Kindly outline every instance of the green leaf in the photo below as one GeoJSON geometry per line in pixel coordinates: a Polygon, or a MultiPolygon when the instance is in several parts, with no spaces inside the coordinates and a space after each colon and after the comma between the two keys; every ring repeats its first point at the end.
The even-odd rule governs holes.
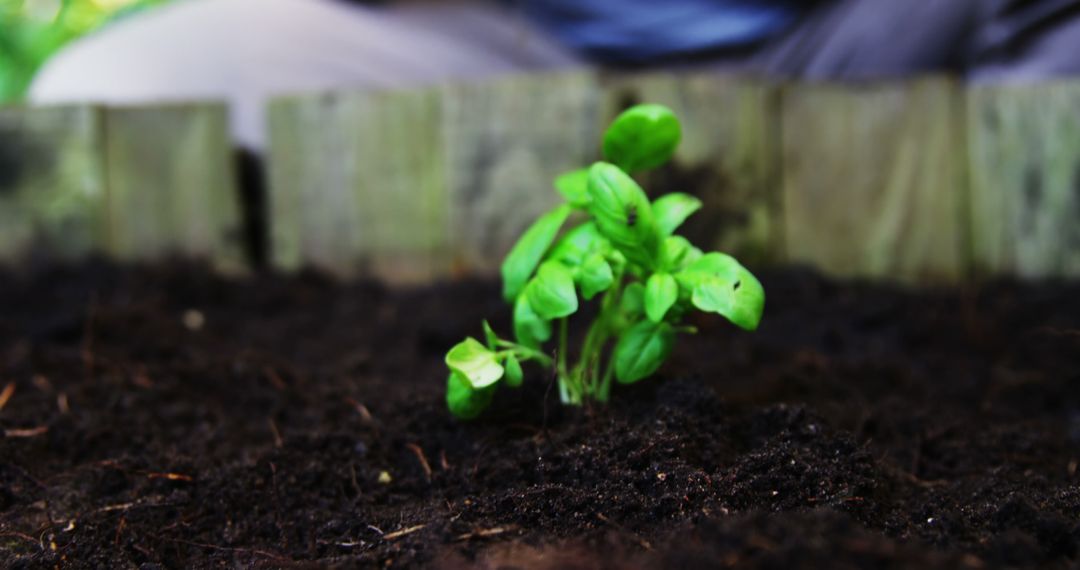
{"type": "Polygon", "coordinates": [[[522,235],[506,257],[501,267],[504,299],[508,302],[513,301],[524,287],[571,212],[571,206],[562,205],[538,218],[522,235]]]}
{"type": "Polygon", "coordinates": [[[665,273],[658,273],[651,275],[646,284],[644,299],[645,314],[654,322],[661,322],[668,311],[677,301],[679,292],[678,285],[674,277],[665,273]]]}
{"type": "Polygon", "coordinates": [[[589,209],[601,234],[631,262],[647,268],[653,268],[659,252],[659,237],[648,198],[636,182],[620,169],[609,163],[597,162],[590,169],[588,188],[592,200],[589,209]]]}
{"type": "Polygon", "coordinates": [[[626,331],[619,339],[614,350],[616,379],[621,383],[632,383],[652,375],[669,356],[674,344],[674,330],[668,323],[655,323],[651,321],[641,321],[626,331]]]}
{"type": "Polygon", "coordinates": [[[447,380],[446,401],[449,409],[454,416],[463,420],[474,419],[490,404],[494,394],[494,387],[479,389],[474,389],[465,377],[456,372],[451,372],[447,380]]]}
{"type": "Polygon", "coordinates": [[[701,250],[691,244],[686,238],[676,235],[666,237],[662,245],[662,266],[666,268],[670,271],[678,271],[684,268],[688,265],[698,260],[703,254],[701,250]]]}
{"type": "Polygon", "coordinates": [[[469,337],[464,341],[454,346],[446,355],[445,362],[451,370],[460,374],[470,383],[473,388],[481,388],[489,386],[497,382],[503,375],[505,369],[497,362],[495,353],[473,338],[469,337]]]}
{"type": "Polygon", "coordinates": [[[578,307],[578,301],[575,290],[572,272],[564,265],[556,261],[545,261],[540,267],[536,275],[529,283],[525,289],[525,293],[533,310],[542,318],[548,320],[564,317],[574,313],[578,307]]]}
{"type": "Polygon", "coordinates": [[[700,310],[720,314],[737,326],[746,330],[755,330],[759,323],[764,309],[765,295],[763,288],[757,278],[729,255],[714,252],[705,255],[688,266],[676,276],[682,287],[692,291],[691,302],[700,310]]]}
{"type": "Polygon", "coordinates": [[[634,106],[620,114],[612,123],[604,134],[603,143],[603,153],[606,159],[628,172],[654,168],[669,160],[674,153],[681,139],[681,125],[670,108],[655,104],[644,104],[634,106]]]}
{"type": "Polygon", "coordinates": [[[587,300],[591,300],[595,295],[610,288],[614,281],[614,275],[611,267],[602,254],[594,253],[587,258],[581,267],[578,278],[582,292],[582,296],[587,300]]]}
{"type": "Polygon", "coordinates": [[[588,169],[584,168],[562,174],[555,179],[554,185],[557,190],[569,204],[575,207],[582,208],[586,207],[590,200],[587,189],[588,169]]]}
{"type": "Polygon", "coordinates": [[[644,309],[644,300],[645,288],[643,284],[635,281],[627,285],[623,291],[620,303],[620,309],[628,318],[636,318],[642,316],[644,309]]]}
{"type": "Polygon", "coordinates": [[[508,354],[504,362],[505,373],[505,377],[507,385],[515,388],[521,386],[523,379],[523,371],[519,361],[514,354],[508,354]]]}
{"type": "Polygon", "coordinates": [[[498,341],[499,339],[497,335],[493,330],[487,320],[483,320],[482,323],[487,347],[492,350],[496,350],[498,341]]]}
{"type": "Polygon", "coordinates": [[[519,344],[536,349],[552,336],[552,327],[550,321],[541,318],[533,309],[524,291],[517,298],[514,306],[513,319],[513,325],[515,336],[519,344]]]}
{"type": "Polygon", "coordinates": [[[555,244],[548,255],[548,259],[558,260],[569,266],[574,267],[581,266],[588,255],[595,252],[608,252],[613,251],[610,242],[600,234],[594,221],[588,221],[566,232],[555,244]]]}
{"type": "Polygon", "coordinates": [[[688,194],[680,193],[671,193],[658,198],[652,205],[652,210],[659,231],[666,236],[670,235],[691,215],[702,207],[702,202],[697,198],[688,194]]]}

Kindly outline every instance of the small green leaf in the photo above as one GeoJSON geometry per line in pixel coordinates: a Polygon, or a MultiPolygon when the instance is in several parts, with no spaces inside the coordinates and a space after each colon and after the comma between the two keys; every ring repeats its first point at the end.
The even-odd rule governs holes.
{"type": "Polygon", "coordinates": [[[658,273],[651,275],[646,284],[644,299],[645,314],[654,322],[661,322],[668,311],[678,299],[678,285],[674,277],[665,273],[658,273]]]}
{"type": "Polygon", "coordinates": [[[513,301],[524,287],[571,212],[571,206],[562,205],[538,218],[522,235],[506,257],[501,267],[504,299],[508,302],[513,301]]]}
{"type": "Polygon", "coordinates": [[[610,242],[600,234],[594,221],[588,221],[566,232],[555,244],[548,255],[548,259],[557,260],[569,266],[574,267],[582,265],[586,257],[593,252],[608,252],[613,251],[610,242]]]}
{"type": "Polygon", "coordinates": [[[660,232],[666,236],[670,235],[691,215],[702,207],[702,202],[697,198],[688,194],[680,193],[671,193],[658,198],[652,205],[653,214],[660,232]]]}
{"type": "Polygon", "coordinates": [[[582,295],[586,300],[590,300],[597,294],[610,288],[614,281],[614,275],[611,267],[602,254],[594,253],[588,257],[582,265],[579,274],[579,279],[582,295]]]}
{"type": "Polygon", "coordinates": [[[755,330],[759,323],[764,309],[765,295],[763,288],[757,278],[729,255],[714,252],[705,255],[688,266],[676,276],[682,287],[692,291],[691,302],[700,310],[720,314],[736,325],[746,330],[755,330]]]}
{"type": "Polygon", "coordinates": [[[628,172],[654,168],[669,160],[674,153],[681,139],[681,125],[670,108],[655,104],[640,104],[626,110],[615,119],[604,134],[603,143],[603,155],[611,162],[628,172]]]}
{"type": "Polygon", "coordinates": [[[569,204],[575,207],[582,208],[586,207],[590,200],[587,189],[588,169],[584,168],[562,174],[555,179],[554,185],[557,190],[569,204]]]}
{"type": "Polygon", "coordinates": [[[703,254],[701,250],[691,244],[686,238],[676,235],[666,237],[662,245],[662,266],[673,272],[676,272],[699,259],[703,254]]]}
{"type": "Polygon", "coordinates": [[[530,281],[525,290],[525,294],[528,298],[530,304],[537,315],[546,320],[564,317],[574,313],[579,308],[572,273],[565,265],[556,261],[547,261],[540,266],[535,277],[530,281]]]}
{"type": "Polygon", "coordinates": [[[620,309],[627,317],[636,319],[642,315],[644,310],[644,298],[645,288],[643,284],[635,281],[627,285],[623,291],[620,303],[620,309]]]}
{"type": "Polygon", "coordinates": [[[552,334],[551,322],[542,318],[533,310],[526,294],[522,292],[515,301],[513,316],[513,325],[515,336],[519,344],[535,349],[539,348],[541,344],[549,339],[552,334]]]}
{"type": "Polygon", "coordinates": [[[460,374],[468,381],[473,388],[482,388],[492,385],[503,376],[504,368],[497,362],[495,353],[470,336],[466,340],[454,346],[446,355],[445,362],[451,370],[460,374]]]}
{"type": "Polygon", "coordinates": [[[643,190],[623,171],[609,163],[597,162],[590,169],[588,188],[592,201],[588,211],[593,217],[600,233],[631,262],[647,268],[653,268],[659,253],[659,235],[656,228],[650,203],[643,190]]]}
{"type": "Polygon", "coordinates": [[[508,354],[504,362],[505,373],[505,377],[507,385],[515,388],[521,386],[523,379],[523,371],[519,361],[513,354],[508,354]]]}
{"type": "Polygon", "coordinates": [[[447,380],[446,401],[449,409],[453,415],[459,419],[468,420],[477,417],[490,403],[494,394],[494,387],[479,389],[474,389],[465,377],[456,372],[451,372],[447,380]]]}
{"type": "Polygon", "coordinates": [[[619,383],[632,383],[652,375],[660,367],[670,354],[674,344],[674,330],[668,323],[655,323],[651,321],[641,321],[626,331],[619,339],[614,350],[615,374],[619,383]]]}
{"type": "Polygon", "coordinates": [[[499,339],[497,335],[493,330],[487,320],[483,320],[482,323],[487,347],[492,350],[496,350],[498,341],[499,339]]]}

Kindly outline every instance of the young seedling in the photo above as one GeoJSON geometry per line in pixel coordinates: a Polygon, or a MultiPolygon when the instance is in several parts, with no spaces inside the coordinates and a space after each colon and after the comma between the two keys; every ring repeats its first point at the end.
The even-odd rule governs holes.
{"type": "Polygon", "coordinates": [[[764,307],[764,291],[758,280],[732,257],[718,252],[704,253],[674,231],[703,204],[695,197],[681,193],[668,194],[651,202],[629,173],[660,166],[672,156],[681,138],[681,125],[669,108],[648,103],[631,108],[615,119],[602,138],[605,161],[558,177],[553,184],[566,202],[538,218],[524,233],[502,263],[503,297],[513,308],[513,340],[501,337],[484,321],[484,343],[470,336],[445,355],[450,371],[446,399],[452,413],[463,420],[478,416],[490,403],[499,383],[518,388],[523,381],[522,363],[533,362],[555,373],[563,403],[577,406],[587,400],[607,402],[613,381],[630,384],[652,375],[670,355],[677,333],[694,333],[694,328],[679,324],[691,309],[719,313],[741,329],[756,330],[764,307]],[[597,315],[588,328],[576,362],[568,362],[568,318],[578,311],[582,302],[597,302],[597,315]],[[556,344],[551,354],[542,347],[551,340],[556,344]],[[571,218],[578,224],[563,231],[571,218]]]}

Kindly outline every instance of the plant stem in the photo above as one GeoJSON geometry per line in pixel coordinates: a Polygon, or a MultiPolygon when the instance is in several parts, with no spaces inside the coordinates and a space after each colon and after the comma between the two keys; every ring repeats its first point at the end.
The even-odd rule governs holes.
{"type": "Polygon", "coordinates": [[[607,365],[598,391],[595,396],[598,402],[607,402],[609,399],[611,385],[614,374],[614,355],[612,355],[607,365]]]}
{"type": "Polygon", "coordinates": [[[567,404],[580,405],[582,398],[582,388],[572,375],[568,373],[567,368],[568,334],[568,318],[563,318],[559,320],[559,338],[558,342],[556,370],[559,384],[560,384],[560,399],[567,404]]]}

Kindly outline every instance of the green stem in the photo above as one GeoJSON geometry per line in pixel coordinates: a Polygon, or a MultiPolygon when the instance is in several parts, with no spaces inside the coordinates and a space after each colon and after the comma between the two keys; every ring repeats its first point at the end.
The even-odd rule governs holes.
{"type": "Polygon", "coordinates": [[[607,365],[598,391],[595,398],[600,402],[606,402],[609,400],[611,385],[614,374],[614,355],[612,355],[607,365]]]}
{"type": "Polygon", "coordinates": [[[576,405],[580,405],[582,400],[582,393],[581,386],[576,382],[574,376],[568,373],[567,368],[568,334],[568,318],[563,318],[559,320],[559,338],[558,342],[556,370],[559,384],[560,384],[560,398],[564,403],[576,405]]]}

